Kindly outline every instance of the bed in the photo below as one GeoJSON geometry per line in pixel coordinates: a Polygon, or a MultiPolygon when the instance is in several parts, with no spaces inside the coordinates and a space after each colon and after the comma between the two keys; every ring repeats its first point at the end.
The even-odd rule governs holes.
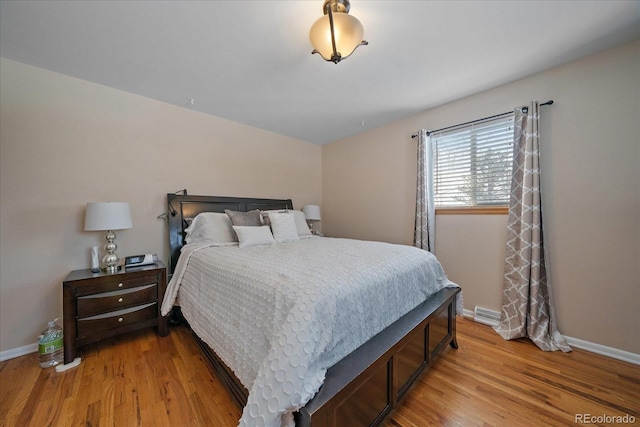
{"type": "Polygon", "coordinates": [[[168,194],[171,280],[162,309],[173,306],[173,298],[178,298],[174,312],[189,324],[195,338],[215,373],[228,390],[234,401],[244,410],[241,425],[251,425],[254,413],[265,416],[266,424],[323,427],[378,425],[401,400],[419,375],[427,369],[447,346],[457,348],[455,321],[459,288],[448,280],[437,263],[420,269],[440,276],[429,292],[411,283],[418,280],[403,267],[412,257],[425,258],[433,255],[412,248],[373,242],[352,241],[311,236],[281,243],[241,248],[237,245],[211,245],[201,242],[185,246],[185,231],[196,216],[204,212],[236,212],[265,211],[289,213],[294,208],[291,200],[182,195],[168,194]],[[263,301],[274,300],[274,306],[287,306],[292,298],[315,308],[296,309],[300,314],[295,325],[297,332],[300,322],[308,329],[303,352],[286,341],[294,333],[280,331],[288,322],[269,306],[255,309],[243,307],[253,300],[263,301]],[[232,335],[216,316],[223,312],[227,316],[243,311],[229,328],[239,331],[243,323],[262,324],[262,316],[274,321],[263,328],[257,327],[238,333],[230,345],[251,353],[253,345],[266,353],[238,356],[217,340],[232,335]],[[330,273],[322,266],[334,262],[331,257],[344,258],[364,251],[371,252],[358,271],[349,264],[343,275],[337,263],[330,273]],[[360,307],[361,297],[352,295],[344,300],[334,296],[361,287],[378,298],[378,306],[385,303],[385,311],[360,307]],[[218,281],[234,281],[228,290],[216,288],[212,296],[204,296],[210,286],[201,284],[209,275],[218,277],[218,281]],[[402,292],[393,291],[384,280],[388,274],[399,275],[397,281],[403,283],[402,292]],[[227,291],[235,297],[214,311],[208,298],[222,300],[227,291]],[[296,367],[288,371],[299,373],[291,382],[277,364],[296,367]],[[408,295],[412,302],[397,298],[402,307],[390,308],[395,294],[408,295]],[[234,261],[243,269],[230,279],[234,261]],[[265,276],[278,283],[273,292],[265,276]],[[286,259],[287,270],[283,270],[277,259],[286,259]],[[323,323],[329,318],[337,327],[333,329],[323,323]],[[268,340],[271,333],[283,348],[268,340]],[[385,271],[387,264],[394,266],[392,274],[385,271]],[[331,302],[323,305],[314,302],[325,299],[331,302]],[[362,319],[349,326],[350,318],[362,319]],[[344,287],[344,276],[351,281],[344,287]],[[271,407],[274,401],[283,407],[271,407]]]}

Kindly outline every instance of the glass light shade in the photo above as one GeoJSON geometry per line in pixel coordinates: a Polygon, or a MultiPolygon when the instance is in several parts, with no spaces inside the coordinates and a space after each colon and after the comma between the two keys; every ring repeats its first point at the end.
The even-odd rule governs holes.
{"type": "MultiPolygon", "coordinates": [[[[333,13],[334,29],[336,45],[336,51],[340,54],[342,59],[348,57],[363,42],[364,30],[362,25],[358,19],[346,13],[338,12],[333,13]]],[[[309,37],[311,42],[316,50],[325,60],[332,61],[333,51],[329,15],[325,15],[314,23],[310,30],[309,37]]]]}

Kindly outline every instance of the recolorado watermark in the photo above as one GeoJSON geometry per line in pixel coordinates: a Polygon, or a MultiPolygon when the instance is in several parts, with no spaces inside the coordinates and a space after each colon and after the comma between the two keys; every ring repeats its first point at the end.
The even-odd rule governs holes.
{"type": "Polygon", "coordinates": [[[579,424],[635,424],[636,418],[632,415],[627,414],[623,415],[609,415],[605,414],[597,415],[584,413],[582,414],[575,414],[574,423],[579,424]]]}

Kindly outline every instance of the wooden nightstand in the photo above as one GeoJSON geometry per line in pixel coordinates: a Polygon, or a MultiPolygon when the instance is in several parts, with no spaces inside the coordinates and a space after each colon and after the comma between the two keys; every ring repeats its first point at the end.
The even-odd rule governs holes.
{"type": "Polygon", "coordinates": [[[146,327],[156,326],[159,336],[168,335],[168,319],[159,313],[167,284],[166,267],[162,262],[151,265],[121,270],[117,274],[92,273],[90,269],[72,271],[63,281],[64,364],[72,362],[76,356],[76,348],[110,337],[146,327]]]}

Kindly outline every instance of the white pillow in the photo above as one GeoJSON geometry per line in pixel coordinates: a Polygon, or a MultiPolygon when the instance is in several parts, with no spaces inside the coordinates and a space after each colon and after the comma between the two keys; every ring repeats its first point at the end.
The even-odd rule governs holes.
{"type": "Polygon", "coordinates": [[[312,234],[308,226],[304,212],[297,210],[293,211],[297,232],[299,237],[311,237],[312,234]]]}
{"type": "Polygon", "coordinates": [[[259,245],[264,245],[276,243],[274,239],[269,226],[232,226],[238,237],[240,249],[241,248],[259,245]]]}
{"type": "Polygon", "coordinates": [[[204,212],[197,215],[193,220],[190,226],[185,230],[186,234],[185,241],[187,244],[192,243],[198,243],[207,242],[219,244],[224,243],[232,243],[236,241],[231,222],[227,214],[223,213],[209,212],[204,212]]]}
{"type": "Polygon", "coordinates": [[[271,228],[274,237],[277,242],[285,242],[297,240],[299,239],[293,213],[286,211],[288,212],[273,212],[269,213],[271,228]]]}
{"type": "Polygon", "coordinates": [[[278,213],[289,212],[293,213],[297,233],[300,238],[307,237],[311,237],[312,235],[307,224],[306,219],[303,212],[299,210],[271,210],[267,211],[263,211],[263,220],[265,215],[269,215],[272,213],[278,213]]]}

